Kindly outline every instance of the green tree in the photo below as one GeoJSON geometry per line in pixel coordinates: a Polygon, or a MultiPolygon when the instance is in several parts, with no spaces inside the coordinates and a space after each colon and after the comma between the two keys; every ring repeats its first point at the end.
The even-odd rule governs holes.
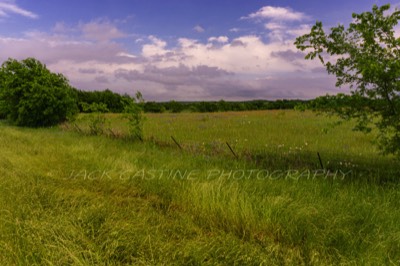
{"type": "Polygon", "coordinates": [[[171,100],[171,101],[167,103],[167,109],[173,113],[178,113],[183,111],[185,107],[181,102],[178,102],[174,100],[171,100]]]}
{"type": "Polygon", "coordinates": [[[129,136],[130,139],[139,139],[141,142],[144,139],[143,126],[145,118],[144,119],[143,112],[144,100],[142,94],[139,92],[137,92],[134,98],[125,98],[125,108],[124,113],[125,113],[124,117],[128,120],[129,136]]]}
{"type": "Polygon", "coordinates": [[[371,12],[366,12],[359,14],[353,14],[353,22],[346,28],[342,25],[331,28],[330,33],[326,34],[321,22],[317,22],[312,28],[310,33],[297,38],[295,44],[302,51],[309,50],[306,59],[313,59],[318,58],[325,67],[328,73],[335,75],[337,79],[336,86],[350,86],[352,104],[351,102],[346,108],[334,108],[330,110],[347,119],[355,118],[357,122],[357,129],[369,132],[374,124],[379,130],[379,142],[383,151],[400,156],[400,43],[400,39],[395,34],[395,28],[400,18],[400,11],[390,9],[390,4],[379,7],[374,5],[371,12]]]}
{"type": "Polygon", "coordinates": [[[21,61],[10,59],[3,63],[0,69],[0,114],[12,122],[19,126],[38,127],[51,126],[64,121],[76,114],[77,110],[75,90],[68,84],[68,80],[61,74],[51,73],[44,64],[33,58],[29,58],[21,61]]]}

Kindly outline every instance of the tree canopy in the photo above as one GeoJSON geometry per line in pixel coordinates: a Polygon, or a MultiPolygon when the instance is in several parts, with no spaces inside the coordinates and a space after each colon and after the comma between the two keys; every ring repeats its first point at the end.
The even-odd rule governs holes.
{"type": "Polygon", "coordinates": [[[374,5],[371,12],[364,12],[360,14],[353,14],[353,21],[347,28],[342,25],[331,28],[329,34],[325,33],[322,22],[317,22],[312,28],[310,33],[297,38],[295,44],[297,48],[303,51],[307,50],[306,59],[318,59],[325,67],[328,73],[335,75],[337,79],[336,86],[350,86],[353,104],[350,104],[348,108],[331,108],[334,112],[347,119],[356,117],[358,130],[371,131],[371,125],[375,125],[379,130],[379,140],[383,151],[400,155],[400,39],[396,33],[395,28],[400,18],[400,10],[391,10],[389,4],[379,7],[374,5]],[[365,98],[369,100],[365,107],[365,98]],[[363,104],[359,105],[362,99],[363,104]]]}
{"type": "Polygon", "coordinates": [[[0,69],[0,115],[19,126],[38,127],[51,126],[64,121],[69,117],[73,116],[77,111],[75,90],[68,84],[68,80],[62,75],[53,73],[48,70],[45,65],[33,58],[29,58],[21,61],[10,59],[3,63],[0,69]]]}

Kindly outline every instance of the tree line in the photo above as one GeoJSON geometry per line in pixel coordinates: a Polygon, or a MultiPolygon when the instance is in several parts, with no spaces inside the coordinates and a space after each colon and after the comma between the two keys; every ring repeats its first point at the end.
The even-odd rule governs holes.
{"type": "MultiPolygon", "coordinates": [[[[166,102],[144,101],[140,104],[142,109],[146,113],[162,113],[167,112],[171,113],[190,112],[198,112],[202,113],[207,112],[245,111],[264,110],[289,110],[293,109],[302,111],[306,110],[332,112],[334,111],[343,113],[350,108],[370,108],[374,106],[369,98],[340,93],[336,95],[327,95],[308,100],[291,99],[275,100],[276,101],[266,100],[234,101],[227,101],[223,100],[217,101],[203,101],[195,102],[170,100],[166,102]]],[[[98,111],[84,107],[88,106],[104,106],[106,110],[102,112],[120,113],[124,113],[125,104],[134,98],[126,94],[122,95],[107,89],[103,91],[88,91],[76,90],[79,112],[88,113],[98,111]]]]}
{"type": "Polygon", "coordinates": [[[194,102],[176,101],[172,100],[167,102],[155,102],[153,101],[145,102],[143,106],[145,112],[156,113],[168,112],[177,113],[186,111],[189,112],[215,112],[238,111],[265,110],[290,109],[294,109],[298,105],[305,104],[309,101],[301,100],[278,100],[274,101],[264,100],[238,101],[227,101],[223,100],[217,101],[204,101],[194,102]]]}
{"type": "MultiPolygon", "coordinates": [[[[173,100],[164,102],[146,101],[141,104],[144,112],[149,113],[161,113],[168,112],[172,113],[189,112],[215,112],[238,111],[265,110],[276,110],[293,109],[297,106],[307,104],[309,100],[284,100],[275,101],[263,100],[239,101],[227,101],[223,100],[217,101],[201,101],[197,102],[181,101],[177,101],[173,100]]],[[[91,111],[84,107],[93,104],[102,104],[106,105],[109,112],[116,113],[122,113],[124,110],[124,104],[132,98],[128,94],[121,95],[108,89],[104,91],[84,91],[78,90],[77,94],[80,112],[89,112],[91,111]]]]}

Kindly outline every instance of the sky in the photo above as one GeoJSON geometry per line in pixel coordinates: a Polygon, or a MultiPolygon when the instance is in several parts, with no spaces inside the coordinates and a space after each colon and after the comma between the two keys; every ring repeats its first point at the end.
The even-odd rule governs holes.
{"type": "MultiPolygon", "coordinates": [[[[278,1],[256,0],[33,0],[0,0],[0,63],[11,57],[18,60],[33,57],[44,63],[53,72],[61,73],[69,79],[71,85],[82,90],[108,90],[133,95],[139,90],[147,101],[164,101],[175,100],[184,101],[276,99],[308,99],[323,95],[345,92],[346,88],[335,88],[335,77],[329,76],[318,61],[305,61],[303,53],[297,50],[293,43],[296,37],[309,32],[316,21],[322,21],[326,28],[350,23],[352,14],[371,10],[373,4],[382,5],[389,2],[376,0],[351,1],[347,0],[326,1],[318,0],[284,0],[278,1]]],[[[400,2],[391,2],[392,6],[399,6],[400,2]]]]}

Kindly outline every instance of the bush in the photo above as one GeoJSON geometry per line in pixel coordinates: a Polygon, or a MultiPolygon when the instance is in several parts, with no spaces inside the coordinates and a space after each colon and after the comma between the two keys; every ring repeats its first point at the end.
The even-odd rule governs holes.
{"type": "Polygon", "coordinates": [[[108,89],[102,91],[87,91],[77,90],[78,99],[80,112],[91,112],[85,109],[85,105],[98,104],[105,104],[110,112],[115,113],[122,113],[124,110],[124,104],[125,100],[129,100],[131,96],[124,94],[126,95],[121,95],[117,93],[113,92],[108,89]]]}
{"type": "Polygon", "coordinates": [[[125,115],[124,117],[128,120],[129,134],[129,138],[132,139],[138,139],[142,142],[144,137],[143,130],[143,122],[144,124],[143,110],[144,100],[141,93],[137,91],[136,96],[136,97],[130,100],[126,100],[125,105],[125,115]]]}
{"type": "Polygon", "coordinates": [[[90,134],[93,135],[103,135],[106,124],[106,118],[104,114],[105,113],[109,112],[109,111],[106,105],[102,103],[99,104],[95,103],[90,104],[84,103],[82,105],[84,112],[90,113],[88,116],[89,122],[90,134]]]}
{"type": "Polygon", "coordinates": [[[10,59],[3,63],[0,69],[0,116],[4,117],[19,126],[38,127],[42,127],[51,126],[63,122],[72,117],[77,113],[76,96],[75,90],[68,84],[68,80],[62,75],[53,73],[48,70],[45,65],[33,58],[29,58],[21,61],[10,59]]]}

